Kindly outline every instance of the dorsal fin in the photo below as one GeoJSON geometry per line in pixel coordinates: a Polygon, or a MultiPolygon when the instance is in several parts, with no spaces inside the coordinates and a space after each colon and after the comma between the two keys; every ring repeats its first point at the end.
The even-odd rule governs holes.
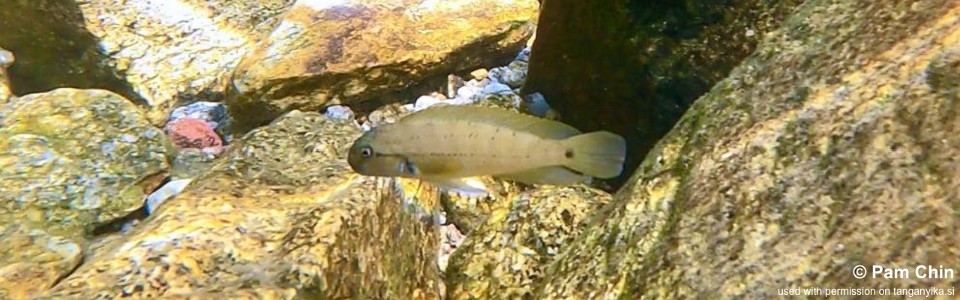
{"type": "Polygon", "coordinates": [[[536,117],[498,108],[458,105],[443,105],[441,106],[434,106],[412,114],[404,118],[399,122],[415,124],[423,122],[438,122],[461,121],[495,125],[518,131],[527,132],[549,139],[564,139],[582,133],[572,126],[559,122],[536,117]]]}

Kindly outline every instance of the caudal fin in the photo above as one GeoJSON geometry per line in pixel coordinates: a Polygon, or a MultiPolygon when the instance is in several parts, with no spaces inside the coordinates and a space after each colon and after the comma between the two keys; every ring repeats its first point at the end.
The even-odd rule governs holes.
{"type": "Polygon", "coordinates": [[[574,136],[566,139],[562,142],[566,147],[566,154],[567,160],[564,166],[589,176],[600,178],[610,178],[618,176],[622,171],[626,153],[626,145],[625,141],[621,136],[605,131],[600,131],[574,136]]]}

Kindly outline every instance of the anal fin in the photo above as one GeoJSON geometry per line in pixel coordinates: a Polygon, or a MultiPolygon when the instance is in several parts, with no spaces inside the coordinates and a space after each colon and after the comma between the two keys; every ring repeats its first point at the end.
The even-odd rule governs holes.
{"type": "Polygon", "coordinates": [[[518,172],[495,175],[497,177],[504,179],[530,184],[569,185],[579,183],[589,183],[591,178],[582,174],[577,173],[563,166],[552,166],[550,167],[544,167],[518,172]]]}
{"type": "Polygon", "coordinates": [[[458,193],[467,197],[480,197],[487,196],[491,190],[481,181],[471,177],[455,178],[434,177],[432,178],[423,178],[424,181],[439,188],[458,193]]]}

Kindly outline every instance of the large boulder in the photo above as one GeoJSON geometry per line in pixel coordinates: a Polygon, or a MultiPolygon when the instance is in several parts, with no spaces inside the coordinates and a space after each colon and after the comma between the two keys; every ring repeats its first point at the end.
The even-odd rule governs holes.
{"type": "Polygon", "coordinates": [[[529,76],[524,84],[522,94],[541,93],[565,122],[584,131],[609,130],[624,136],[628,143],[628,153],[625,170],[620,177],[609,181],[614,187],[623,183],[651,148],[676,122],[687,107],[717,82],[722,79],[750,53],[766,32],[776,29],[782,20],[800,1],[732,1],[726,0],[662,1],[617,0],[613,1],[544,1],[529,66],[529,76]]]}
{"type": "Polygon", "coordinates": [[[108,54],[112,65],[147,103],[150,120],[158,125],[166,121],[173,107],[178,104],[200,100],[213,101],[222,100],[231,73],[244,55],[251,51],[259,38],[271,30],[277,23],[279,15],[291,6],[293,0],[221,0],[209,1],[187,0],[107,0],[103,1],[85,1],[80,4],[86,30],[96,37],[103,52],[108,54]]]}
{"type": "Polygon", "coordinates": [[[251,49],[259,37],[272,29],[277,22],[277,16],[290,6],[294,0],[221,0],[215,1],[173,0],[37,1],[15,0],[0,6],[0,44],[17,55],[17,62],[10,71],[15,94],[45,91],[60,87],[107,89],[121,94],[146,108],[148,117],[155,126],[163,124],[174,105],[200,100],[222,100],[228,77],[241,58],[251,49]]]}
{"type": "Polygon", "coordinates": [[[957,90],[960,68],[960,2],[939,0],[899,2],[879,1],[814,1],[806,1],[782,28],[766,34],[755,53],[691,107],[673,130],[660,142],[611,204],[593,215],[587,228],[567,247],[552,266],[539,298],[693,298],[706,294],[730,298],[767,298],[778,295],[778,289],[798,287],[864,288],[949,288],[957,285],[956,277],[942,279],[920,278],[914,272],[919,265],[954,269],[960,265],[957,209],[960,205],[960,103],[957,90]],[[886,279],[872,275],[873,266],[909,269],[910,278],[886,279]],[[867,267],[866,279],[855,276],[858,264],[867,267]]]}
{"type": "Polygon", "coordinates": [[[447,295],[449,299],[527,299],[536,294],[549,265],[561,251],[581,233],[582,223],[588,216],[610,201],[611,195],[600,190],[580,186],[560,187],[546,185],[520,192],[511,192],[499,201],[502,205],[490,211],[483,223],[469,234],[464,243],[452,254],[446,272],[447,295]]]}
{"type": "MultiPolygon", "coordinates": [[[[85,26],[83,12],[78,1],[69,0],[32,1],[28,0],[6,0],[0,6],[0,46],[16,54],[16,63],[10,67],[9,74],[13,93],[17,95],[45,92],[58,88],[84,88],[109,90],[135,101],[141,99],[124,80],[122,75],[112,68],[111,57],[100,48],[99,41],[85,26]]],[[[2,58],[0,58],[0,65],[5,65],[2,58]]]]}
{"type": "Polygon", "coordinates": [[[299,1],[284,15],[283,20],[272,33],[261,41],[254,52],[244,57],[233,78],[236,95],[228,98],[229,111],[236,121],[237,131],[243,131],[270,121],[283,113],[294,109],[315,111],[334,104],[351,104],[380,97],[434,78],[441,78],[450,73],[492,63],[492,59],[507,60],[519,50],[533,33],[538,4],[533,0],[506,1],[462,0],[439,1],[403,0],[387,4],[374,1],[304,1],[299,1]]]}
{"type": "Polygon", "coordinates": [[[50,92],[21,97],[0,109],[0,226],[0,286],[0,298],[26,299],[36,294],[70,273],[81,262],[93,230],[121,219],[142,207],[144,197],[161,183],[167,172],[173,149],[160,130],[149,123],[141,110],[128,100],[108,91],[97,90],[58,89],[50,92]]]}
{"type": "Polygon", "coordinates": [[[56,285],[46,296],[51,298],[70,297],[85,299],[97,297],[194,297],[198,298],[273,297],[284,299],[345,299],[349,298],[392,299],[439,298],[441,280],[436,267],[436,244],[432,224],[422,222],[403,207],[392,180],[358,176],[351,172],[345,158],[350,145],[361,133],[352,122],[335,121],[315,112],[305,113],[294,111],[238,140],[211,169],[197,178],[179,195],[165,202],[137,228],[105,245],[85,260],[84,264],[56,285]]]}

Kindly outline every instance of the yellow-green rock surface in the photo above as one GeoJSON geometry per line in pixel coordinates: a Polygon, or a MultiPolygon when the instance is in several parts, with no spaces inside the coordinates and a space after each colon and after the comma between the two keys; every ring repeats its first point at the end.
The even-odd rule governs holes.
{"type": "Polygon", "coordinates": [[[251,50],[260,36],[268,32],[276,25],[277,17],[291,5],[293,0],[222,0],[218,1],[194,0],[106,0],[102,1],[77,1],[85,29],[97,39],[99,49],[108,56],[111,68],[122,75],[137,95],[145,101],[150,120],[157,125],[164,123],[173,106],[179,103],[200,100],[212,101],[221,100],[231,72],[245,54],[251,50]]]}
{"type": "Polygon", "coordinates": [[[188,297],[209,298],[258,297],[278,299],[434,299],[439,297],[441,280],[436,267],[436,242],[432,225],[422,222],[403,208],[393,181],[360,176],[351,172],[345,158],[349,147],[360,132],[352,122],[333,121],[319,114],[294,111],[238,140],[210,171],[197,178],[178,196],[168,200],[134,230],[102,247],[46,295],[52,298],[67,296],[85,299],[97,297],[188,297]]]}
{"type": "Polygon", "coordinates": [[[514,192],[505,197],[504,205],[492,210],[483,224],[468,235],[466,240],[451,257],[446,272],[446,280],[449,299],[514,299],[529,298],[534,295],[549,265],[557,254],[580,233],[582,222],[587,216],[611,200],[611,196],[605,192],[580,186],[559,187],[553,186],[542,186],[523,192],[514,192]]]}
{"type": "Polygon", "coordinates": [[[387,2],[365,1],[331,2],[300,0],[288,11],[272,33],[261,41],[254,52],[244,57],[232,80],[237,96],[227,98],[230,112],[241,130],[263,124],[289,110],[319,110],[328,105],[353,103],[376,98],[455,71],[473,69],[494,57],[513,56],[533,33],[538,4],[535,0],[503,1],[467,0],[433,1],[409,0],[387,2]]]}
{"type": "Polygon", "coordinates": [[[0,222],[0,296],[23,299],[49,287],[76,267],[83,257],[88,235],[93,228],[125,216],[143,205],[143,197],[157,186],[169,167],[168,162],[172,149],[161,131],[151,125],[140,110],[134,104],[114,93],[101,90],[58,89],[47,93],[25,95],[0,108],[0,222]]]}
{"type": "Polygon", "coordinates": [[[960,265],[957,210],[960,204],[960,122],[957,84],[960,72],[960,1],[814,1],[806,1],[780,28],[765,35],[756,52],[701,99],[696,102],[666,138],[654,150],[610,205],[591,217],[590,224],[556,259],[537,298],[570,299],[696,298],[701,295],[751,299],[778,296],[778,289],[811,287],[832,288],[955,288],[960,278],[919,279],[913,271],[922,264],[956,269],[960,265]],[[857,278],[852,274],[856,265],[909,269],[908,279],[857,278]]]}

